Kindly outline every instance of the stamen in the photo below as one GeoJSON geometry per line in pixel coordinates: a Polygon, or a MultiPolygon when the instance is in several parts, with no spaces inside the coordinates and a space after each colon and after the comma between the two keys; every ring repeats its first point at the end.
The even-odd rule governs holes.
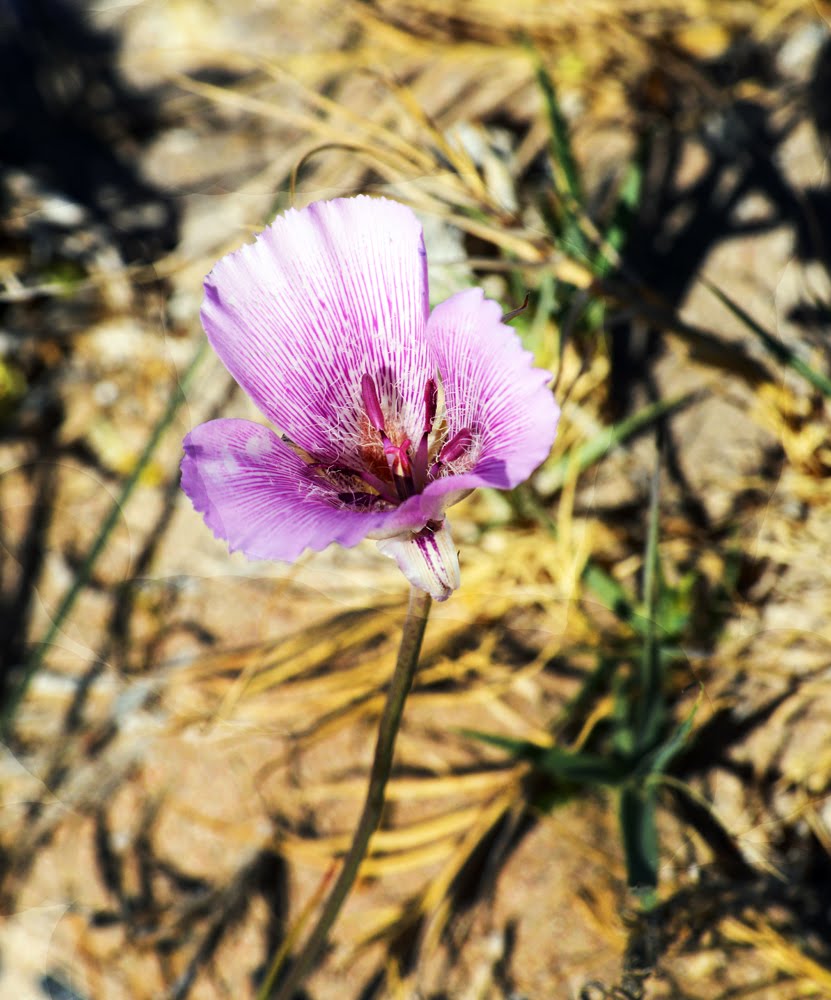
{"type": "Polygon", "coordinates": [[[428,478],[429,437],[432,430],[438,407],[438,387],[436,381],[430,377],[425,386],[424,398],[425,408],[425,417],[422,437],[414,455],[412,465],[412,474],[415,487],[417,491],[422,490],[428,478]]]}
{"type": "Polygon", "coordinates": [[[473,435],[470,429],[464,427],[449,441],[444,445],[439,454],[438,459],[439,463],[444,464],[448,464],[455,461],[463,455],[469,448],[473,441],[473,435]]]}
{"type": "Polygon", "coordinates": [[[338,493],[338,499],[343,503],[351,507],[355,507],[361,510],[369,510],[375,508],[383,498],[376,494],[359,491],[343,491],[338,493]]]}
{"type": "Polygon", "coordinates": [[[385,430],[385,424],[383,412],[382,412],[374,379],[369,374],[365,373],[362,377],[361,382],[361,388],[362,398],[367,416],[372,426],[382,434],[385,430]]]}
{"type": "Polygon", "coordinates": [[[359,494],[364,492],[360,487],[364,485],[377,491],[377,499],[381,499],[393,504],[398,502],[396,495],[391,490],[390,484],[382,480],[367,469],[356,470],[347,466],[340,466],[319,460],[309,463],[309,467],[317,472],[332,485],[344,492],[344,485],[348,486],[348,492],[354,492],[359,494]],[[352,483],[356,484],[353,490],[352,483]]]}
{"type": "Polygon", "coordinates": [[[412,464],[413,468],[413,479],[417,491],[422,490],[427,480],[427,465],[429,454],[429,434],[425,432],[414,455],[412,464]]]}
{"type": "MultiPolygon", "coordinates": [[[[365,413],[370,424],[379,434],[391,481],[398,500],[402,501],[412,496],[426,484],[427,472],[428,439],[438,410],[438,387],[436,381],[430,377],[425,384],[424,397],[425,415],[422,439],[414,457],[412,453],[412,441],[407,437],[399,444],[395,444],[387,434],[384,414],[381,407],[376,382],[370,374],[364,373],[361,379],[361,395],[365,413]]],[[[379,482],[373,475],[362,470],[359,474],[367,485],[378,490],[379,495],[386,500],[392,500],[388,484],[379,482]]]]}
{"type": "Polygon", "coordinates": [[[425,434],[429,434],[431,432],[434,420],[437,412],[438,400],[438,388],[435,380],[431,378],[426,383],[424,396],[425,404],[425,420],[423,429],[425,434]]]}
{"type": "Polygon", "coordinates": [[[467,428],[463,428],[449,441],[443,446],[436,460],[431,467],[428,474],[428,479],[431,480],[440,474],[443,467],[461,458],[469,448],[473,441],[473,432],[467,428]]]}

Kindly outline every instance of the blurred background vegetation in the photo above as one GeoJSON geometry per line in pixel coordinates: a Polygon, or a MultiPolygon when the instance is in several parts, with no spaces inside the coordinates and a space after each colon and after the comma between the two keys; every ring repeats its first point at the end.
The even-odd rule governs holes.
{"type": "Polygon", "coordinates": [[[0,764],[0,996],[24,1000],[267,997],[274,956],[300,939],[354,826],[407,593],[396,568],[370,545],[315,555],[292,567],[250,564],[215,541],[177,488],[182,435],[215,414],[258,416],[205,346],[198,319],[202,276],[289,204],[366,191],[409,202],[425,224],[433,302],[475,283],[510,310],[529,303],[512,325],[553,377],[564,415],[554,452],[530,483],[509,495],[481,492],[456,509],[464,586],[431,620],[417,685],[408,703],[387,814],[309,997],[762,999],[831,998],[831,483],[829,329],[831,318],[831,6],[792,0],[369,0],[363,2],[0,0],[0,685],[4,747],[0,764]]]}

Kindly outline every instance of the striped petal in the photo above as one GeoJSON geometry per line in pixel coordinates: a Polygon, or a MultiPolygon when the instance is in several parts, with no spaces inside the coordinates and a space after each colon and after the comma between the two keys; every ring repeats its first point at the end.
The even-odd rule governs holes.
{"type": "Polygon", "coordinates": [[[390,519],[400,523],[400,510],[372,512],[351,509],[339,500],[338,494],[268,428],[246,420],[219,419],[198,426],[185,437],[181,486],[216,537],[227,541],[232,551],[240,550],[251,559],[295,561],[306,547],[319,551],[332,542],[352,547],[372,532],[383,532],[390,519]]]}
{"type": "Polygon", "coordinates": [[[404,436],[414,439],[422,427],[425,383],[431,372],[425,338],[428,311],[426,259],[420,223],[407,207],[385,199],[361,197],[314,203],[299,211],[289,210],[248,245],[220,260],[206,280],[202,319],[209,340],[228,370],[261,410],[291,440],[318,458],[345,464],[356,464],[366,419],[361,393],[362,375],[373,377],[380,401],[404,436]]]}
{"type": "Polygon", "coordinates": [[[475,288],[458,293],[435,308],[428,322],[427,338],[444,387],[448,441],[467,429],[473,434],[470,469],[462,463],[451,471],[460,473],[437,479],[424,492],[435,495],[484,485],[508,490],[526,479],[549,454],[556,432],[559,410],[547,385],[551,374],[533,366],[532,354],[524,350],[515,332],[500,321],[502,312],[497,303],[485,299],[481,289],[475,288]]]}

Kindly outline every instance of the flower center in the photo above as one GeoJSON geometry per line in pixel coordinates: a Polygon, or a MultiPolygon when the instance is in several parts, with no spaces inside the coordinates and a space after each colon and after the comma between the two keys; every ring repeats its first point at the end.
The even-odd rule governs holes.
{"type": "Polygon", "coordinates": [[[437,419],[439,407],[439,386],[434,378],[427,379],[424,391],[424,416],[420,437],[417,443],[400,433],[396,434],[383,410],[374,378],[366,372],[361,378],[361,396],[364,413],[369,425],[377,436],[377,444],[372,441],[360,448],[364,466],[354,474],[386,501],[397,504],[422,491],[429,482],[446,473],[448,465],[457,462],[467,454],[473,442],[473,432],[468,428],[462,428],[447,442],[445,421],[437,419]],[[385,461],[379,461],[378,445],[385,461]]]}

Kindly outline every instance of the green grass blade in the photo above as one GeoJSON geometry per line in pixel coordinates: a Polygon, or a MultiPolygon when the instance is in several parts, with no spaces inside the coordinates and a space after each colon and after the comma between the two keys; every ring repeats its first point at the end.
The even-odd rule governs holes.
{"type": "Polygon", "coordinates": [[[699,694],[698,699],[682,723],[678,725],[667,741],[663,744],[652,754],[645,759],[643,770],[652,775],[659,775],[667,769],[672,760],[683,748],[691,732],[694,720],[703,695],[699,694]]]}
{"type": "Polygon", "coordinates": [[[617,263],[620,252],[625,244],[639,205],[643,187],[644,172],[643,165],[638,158],[629,164],[624,175],[610,224],[604,236],[604,240],[593,262],[593,272],[599,278],[604,278],[617,263]]]}
{"type": "Polygon", "coordinates": [[[600,566],[596,562],[590,561],[586,565],[582,577],[582,581],[601,605],[610,611],[622,622],[626,623],[636,631],[640,632],[643,627],[642,619],[638,616],[625,588],[600,566]]]}
{"type": "Polygon", "coordinates": [[[543,64],[538,61],[537,68],[537,80],[542,92],[550,127],[551,150],[555,172],[555,183],[561,195],[568,195],[577,207],[584,203],[579,172],[572,149],[570,133],[567,121],[561,110],[554,83],[552,78],[543,64]]]}
{"type": "MultiPolygon", "coordinates": [[[[601,605],[614,613],[619,619],[638,631],[640,620],[626,591],[611,575],[594,561],[589,560],[583,572],[582,581],[592,592],[595,598],[601,605]]],[[[532,489],[525,483],[507,494],[508,501],[518,516],[530,519],[541,525],[555,538],[557,533],[556,523],[549,512],[532,489]]]]}
{"type": "Polygon", "coordinates": [[[548,498],[561,490],[576,464],[578,474],[582,474],[599,461],[609,452],[648,428],[661,418],[685,408],[700,398],[700,393],[693,392],[667,400],[660,400],[644,407],[629,417],[601,431],[591,440],[581,445],[577,452],[577,456],[567,455],[545,469],[541,476],[545,484],[545,493],[548,498]]]}
{"type": "Polygon", "coordinates": [[[626,776],[626,769],[619,760],[594,754],[571,751],[557,746],[546,748],[538,744],[471,729],[463,729],[459,731],[465,737],[506,750],[513,759],[529,761],[537,773],[558,781],[574,785],[611,786],[619,784],[626,776]]]}
{"type": "MultiPolygon", "coordinates": [[[[553,275],[549,273],[544,273],[541,279],[538,294],[536,309],[530,323],[524,342],[526,347],[534,354],[535,358],[542,358],[549,321],[554,314],[557,307],[557,294],[556,281],[553,275]]],[[[562,359],[562,342],[559,329],[559,324],[554,323],[555,336],[560,342],[552,352],[558,359],[561,367],[562,359]]]]}
{"type": "Polygon", "coordinates": [[[534,763],[535,769],[551,778],[583,786],[604,786],[608,787],[617,785],[625,778],[625,768],[616,757],[605,757],[595,754],[568,751],[558,747],[552,747],[539,756],[534,763]]]}
{"type": "Polygon", "coordinates": [[[543,64],[538,59],[536,76],[542,93],[550,128],[550,152],[553,183],[561,214],[558,220],[549,219],[549,224],[555,239],[555,244],[567,254],[589,261],[593,251],[580,222],[584,200],[579,170],[574,156],[568,124],[560,106],[553,80],[543,64]]]}
{"type": "Polygon", "coordinates": [[[640,896],[645,905],[649,906],[654,901],[658,880],[659,845],[656,818],[657,792],[652,788],[626,786],[620,792],[619,814],[624,848],[628,886],[640,896]]]}
{"type": "Polygon", "coordinates": [[[171,395],[165,410],[154,427],[150,436],[131,473],[125,481],[98,533],[77,571],[74,579],[64,595],[45,634],[33,651],[0,713],[0,736],[4,737],[9,733],[17,710],[34,676],[42,664],[46,651],[57,636],[80,594],[91,578],[92,571],[121,515],[122,510],[150,461],[163,435],[170,426],[207,351],[208,343],[204,339],[171,395]]]}
{"type": "MultiPolygon", "coordinates": [[[[546,498],[555,494],[562,488],[571,469],[571,463],[576,462],[578,475],[585,472],[611,449],[623,444],[664,416],[682,409],[699,399],[699,393],[691,393],[668,400],[661,400],[643,408],[628,418],[604,430],[593,439],[581,446],[576,459],[567,456],[545,470],[546,498]]],[[[646,623],[636,612],[629,596],[621,585],[595,562],[589,561],[583,573],[583,581],[600,603],[629,625],[639,634],[644,634],[646,623]]],[[[534,519],[556,536],[556,526],[553,519],[534,491],[525,484],[507,495],[519,515],[534,519]]]]}
{"type": "Polygon", "coordinates": [[[485,743],[504,750],[517,759],[529,759],[529,755],[534,752],[538,754],[545,751],[538,744],[534,744],[524,740],[518,740],[508,737],[467,728],[461,728],[456,731],[463,737],[485,743]]]}
{"type": "Polygon", "coordinates": [[[657,739],[664,719],[663,692],[660,647],[657,622],[658,592],[660,581],[659,552],[658,548],[660,504],[660,454],[658,452],[651,484],[649,520],[644,561],[643,596],[643,616],[645,620],[645,629],[640,667],[640,696],[635,707],[634,719],[635,725],[634,742],[637,752],[652,749],[657,739]]]}
{"type": "Polygon", "coordinates": [[[703,283],[716,298],[737,318],[756,335],[771,355],[778,361],[796,372],[810,384],[827,397],[831,398],[831,379],[808,364],[791,348],[769,332],[759,323],[740,305],[726,293],[705,278],[702,278],[703,283]]]}

